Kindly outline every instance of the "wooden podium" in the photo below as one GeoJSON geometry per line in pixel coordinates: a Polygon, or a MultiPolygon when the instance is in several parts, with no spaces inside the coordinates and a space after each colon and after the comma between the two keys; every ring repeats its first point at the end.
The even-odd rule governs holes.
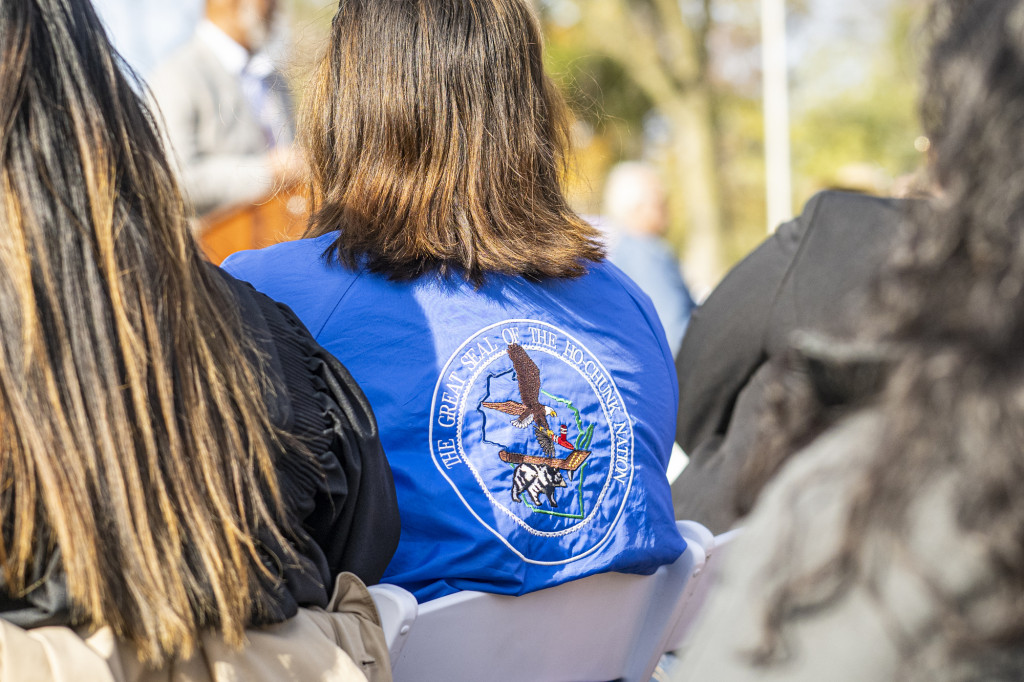
{"type": "Polygon", "coordinates": [[[282,190],[254,203],[218,209],[200,217],[196,235],[201,247],[211,262],[218,265],[229,255],[241,250],[256,249],[301,237],[306,227],[309,210],[309,203],[305,192],[298,188],[282,190]]]}

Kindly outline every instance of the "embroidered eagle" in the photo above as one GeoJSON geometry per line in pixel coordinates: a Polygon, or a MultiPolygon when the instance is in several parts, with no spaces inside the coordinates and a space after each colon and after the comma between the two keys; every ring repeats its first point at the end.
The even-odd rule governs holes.
{"type": "Polygon", "coordinates": [[[515,416],[511,423],[515,427],[523,429],[532,424],[534,428],[534,434],[543,452],[549,457],[553,457],[555,453],[555,436],[547,421],[548,416],[554,417],[558,414],[551,408],[540,403],[539,399],[541,380],[539,368],[520,345],[514,343],[508,345],[507,353],[511,361],[516,374],[521,402],[509,400],[502,402],[483,402],[481,406],[515,416]]]}
{"type": "Polygon", "coordinates": [[[540,494],[546,495],[552,507],[557,507],[554,494],[555,488],[567,486],[561,471],[568,471],[571,480],[573,474],[592,453],[588,450],[579,450],[567,439],[568,430],[566,425],[562,424],[557,439],[548,422],[548,417],[558,416],[553,409],[539,402],[541,381],[539,368],[520,345],[514,343],[508,345],[507,352],[515,371],[521,403],[511,400],[500,402],[482,402],[481,406],[515,416],[510,424],[523,430],[532,423],[535,438],[543,453],[543,457],[514,452],[503,448],[498,452],[500,460],[515,465],[513,477],[512,498],[515,502],[521,502],[522,492],[528,493],[535,506],[540,506],[540,494]],[[555,458],[555,444],[572,451],[565,458],[555,458]]]}

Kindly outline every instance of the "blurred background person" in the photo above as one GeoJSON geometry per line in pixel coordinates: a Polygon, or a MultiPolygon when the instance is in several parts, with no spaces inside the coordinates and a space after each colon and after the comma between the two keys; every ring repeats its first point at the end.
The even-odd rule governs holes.
{"type": "Polygon", "coordinates": [[[664,237],[669,224],[667,196],[662,182],[655,167],[639,162],[622,162],[612,169],[605,184],[604,199],[605,220],[602,226],[607,231],[609,244],[608,257],[651,298],[665,331],[671,352],[675,355],[678,351],[692,311],[695,305],[682,276],[680,264],[664,237]]]}
{"type": "Polygon", "coordinates": [[[924,28],[931,49],[925,62],[921,114],[934,150],[929,174],[941,195],[903,206],[907,216],[871,293],[871,313],[845,335],[821,337],[808,362],[783,375],[760,444],[782,468],[765,490],[729,552],[719,588],[688,647],[680,680],[1019,680],[1024,669],[1024,550],[1024,518],[1022,433],[1024,429],[1024,353],[1024,127],[1024,3],[1020,0],[935,0],[924,28]],[[850,373],[861,376],[856,394],[836,394],[837,380],[850,373]]]}
{"type": "Polygon", "coordinates": [[[302,176],[302,159],[293,149],[294,117],[292,101],[284,78],[263,50],[270,36],[278,0],[207,0],[204,15],[191,39],[156,68],[150,80],[151,92],[162,114],[166,138],[177,162],[185,192],[199,216],[221,207],[250,203],[267,196],[276,188],[295,186],[302,176]]]}

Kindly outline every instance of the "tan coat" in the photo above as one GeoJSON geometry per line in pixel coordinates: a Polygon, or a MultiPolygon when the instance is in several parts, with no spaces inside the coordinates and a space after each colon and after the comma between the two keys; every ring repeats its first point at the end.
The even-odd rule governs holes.
{"type": "Polygon", "coordinates": [[[322,681],[327,682],[387,682],[392,679],[387,647],[372,598],[360,580],[352,573],[343,573],[337,579],[333,598],[327,609],[301,609],[297,616],[283,623],[247,631],[247,644],[238,652],[213,633],[202,634],[199,650],[190,660],[174,662],[158,670],[148,669],[140,663],[132,646],[115,638],[109,626],[80,634],[68,627],[44,627],[27,631],[0,619],[0,679],[27,682],[288,682],[322,681]]]}

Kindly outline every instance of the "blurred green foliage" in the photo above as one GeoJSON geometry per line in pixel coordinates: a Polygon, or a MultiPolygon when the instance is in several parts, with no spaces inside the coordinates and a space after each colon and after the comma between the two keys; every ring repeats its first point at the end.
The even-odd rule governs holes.
{"type": "MultiPolygon", "coordinates": [[[[794,212],[798,212],[813,193],[825,188],[838,187],[881,194],[890,193],[894,179],[914,171],[924,159],[913,143],[920,133],[916,115],[917,64],[911,38],[916,1],[882,2],[883,10],[870,18],[879,35],[870,46],[857,42],[857,36],[840,36],[801,61],[791,77],[791,132],[794,212]],[[842,64],[859,67],[849,83],[845,82],[842,64]],[[821,78],[801,78],[822,69],[821,78]],[[822,77],[831,79],[823,88],[822,77]]],[[[707,52],[714,105],[713,120],[722,210],[720,253],[726,267],[736,262],[763,240],[766,232],[763,144],[760,92],[758,7],[756,0],[709,0],[713,25],[707,34],[707,52]]],[[[582,135],[577,136],[577,176],[571,187],[572,198],[580,211],[591,214],[600,210],[600,190],[608,169],[618,161],[646,157],[656,161],[663,156],[657,146],[665,144],[655,126],[658,111],[623,66],[597,49],[578,21],[565,26],[550,9],[562,0],[544,0],[548,65],[581,123],[582,135]]],[[[808,20],[815,2],[789,3],[789,26],[808,20]]],[[[685,247],[685,234],[670,234],[674,244],[685,247]]],[[[574,0],[579,13],[588,12],[587,0],[574,0]]],[[[624,3],[648,3],[652,0],[619,0],[624,3]]]]}
{"type": "Polygon", "coordinates": [[[822,187],[849,187],[859,190],[885,194],[891,190],[893,181],[916,170],[924,161],[923,154],[914,147],[915,139],[921,135],[917,114],[917,83],[918,63],[913,34],[914,3],[903,3],[893,7],[885,24],[879,27],[885,32],[880,49],[872,53],[861,47],[860,54],[868,67],[868,78],[863,82],[841,90],[834,96],[798,110],[792,126],[793,161],[796,193],[805,198],[822,187]]]}
{"type": "MultiPolygon", "coordinates": [[[[814,192],[831,186],[885,194],[891,190],[894,179],[914,171],[924,159],[913,143],[920,134],[916,114],[917,61],[912,39],[914,13],[921,0],[875,0],[862,11],[870,12],[876,39],[866,46],[858,36],[839,35],[814,52],[805,54],[791,70],[791,130],[794,212],[798,212],[814,192]]],[[[604,179],[611,166],[622,160],[645,158],[663,166],[669,190],[681,195],[676,174],[671,173],[672,129],[625,65],[600,47],[599,38],[584,30],[585,13],[596,8],[596,0],[531,0],[544,20],[547,70],[561,88],[575,116],[574,137],[576,148],[569,189],[574,206],[583,214],[599,214],[604,179]]],[[[698,47],[712,95],[711,112],[720,213],[718,257],[722,272],[765,238],[765,185],[760,89],[758,0],[680,0],[684,17],[695,26],[710,16],[711,24],[704,30],[693,29],[707,43],[698,47]]],[[[290,0],[287,4],[294,48],[289,71],[298,96],[302,94],[313,62],[323,48],[335,6],[334,0],[290,0]]],[[[831,0],[789,0],[789,27],[799,29],[812,18],[817,3],[831,0]]],[[[686,220],[679,215],[668,237],[683,255],[688,244],[686,220]]],[[[654,13],[659,0],[614,0],[632,11],[654,13]]],[[[651,40],[665,49],[665,36],[651,35],[651,40]]],[[[681,214],[678,199],[672,209],[681,214]]]]}

